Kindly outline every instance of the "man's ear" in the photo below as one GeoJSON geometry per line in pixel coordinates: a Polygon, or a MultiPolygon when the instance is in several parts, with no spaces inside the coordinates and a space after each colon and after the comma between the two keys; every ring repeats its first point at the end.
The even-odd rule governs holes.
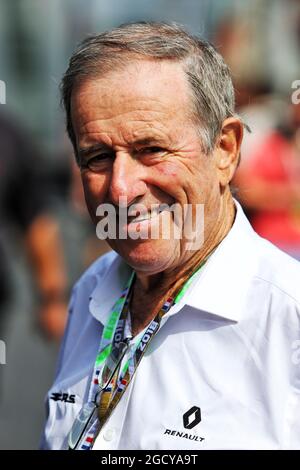
{"type": "Polygon", "coordinates": [[[243,125],[239,118],[231,117],[224,120],[219,139],[217,143],[215,157],[216,155],[216,164],[219,176],[220,185],[224,187],[228,185],[232,179],[239,162],[241,144],[243,136],[243,125]]]}

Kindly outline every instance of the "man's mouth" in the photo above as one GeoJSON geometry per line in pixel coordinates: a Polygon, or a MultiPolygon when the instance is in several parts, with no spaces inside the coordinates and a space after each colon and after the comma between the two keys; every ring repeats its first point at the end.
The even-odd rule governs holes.
{"type": "Polygon", "coordinates": [[[145,212],[144,211],[140,213],[140,212],[136,211],[134,212],[138,212],[137,215],[133,216],[130,215],[130,209],[129,212],[128,219],[128,223],[138,223],[146,221],[148,221],[155,218],[168,209],[168,205],[160,205],[156,207],[149,210],[145,212]]]}

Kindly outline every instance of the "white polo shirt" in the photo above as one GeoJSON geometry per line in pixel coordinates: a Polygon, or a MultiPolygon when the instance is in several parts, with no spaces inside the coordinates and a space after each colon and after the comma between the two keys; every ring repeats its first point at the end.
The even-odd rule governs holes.
{"type": "MultiPolygon", "coordinates": [[[[94,449],[163,449],[184,449],[196,451],[207,449],[300,449],[300,264],[257,235],[251,227],[238,203],[237,214],[233,227],[203,268],[179,303],[173,306],[163,319],[159,330],[152,341],[123,397],[97,437],[94,449]]],[[[60,356],[57,375],[47,399],[48,415],[42,447],[48,449],[66,449],[68,433],[76,416],[87,399],[94,364],[103,328],[108,318],[112,306],[119,296],[130,273],[130,269],[118,255],[111,252],[95,262],[75,286],[70,304],[69,320],[60,356]]]]}

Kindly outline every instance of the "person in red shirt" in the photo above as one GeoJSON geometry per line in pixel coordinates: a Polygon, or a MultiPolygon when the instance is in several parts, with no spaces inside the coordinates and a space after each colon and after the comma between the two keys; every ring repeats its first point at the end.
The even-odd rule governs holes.
{"type": "Polygon", "coordinates": [[[291,105],[289,119],[285,125],[271,131],[263,138],[250,156],[242,163],[235,180],[235,184],[238,188],[238,198],[249,212],[251,216],[251,221],[254,228],[259,234],[296,258],[300,259],[300,126],[300,105],[291,105]]]}

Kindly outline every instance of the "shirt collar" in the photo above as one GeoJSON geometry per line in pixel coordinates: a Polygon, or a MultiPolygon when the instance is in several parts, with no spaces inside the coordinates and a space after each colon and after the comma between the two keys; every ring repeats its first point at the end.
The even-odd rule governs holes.
{"type": "Polygon", "coordinates": [[[258,262],[257,260],[255,239],[257,235],[252,228],[243,211],[239,203],[235,200],[236,210],[236,215],[234,223],[231,229],[212,255],[208,260],[202,270],[183,300],[188,305],[196,309],[207,312],[220,317],[238,322],[239,321],[247,300],[247,293],[250,286],[251,280],[257,271],[258,262]]]}
{"type": "MultiPolygon", "coordinates": [[[[180,310],[179,305],[186,304],[196,309],[230,320],[238,322],[245,303],[251,279],[257,268],[257,259],[255,255],[254,239],[256,235],[246,217],[239,203],[235,201],[237,211],[234,223],[227,235],[208,260],[178,305],[174,305],[175,311],[180,310]]],[[[89,309],[91,314],[105,326],[112,307],[121,294],[133,269],[125,263],[121,257],[116,254],[105,275],[96,275],[96,285],[90,297],[89,309]]]]}
{"type": "Polygon", "coordinates": [[[132,268],[124,262],[124,261],[120,256],[115,253],[114,257],[105,274],[96,275],[96,285],[90,296],[89,310],[94,317],[104,325],[107,323],[111,309],[120,296],[132,272],[132,268]]]}

